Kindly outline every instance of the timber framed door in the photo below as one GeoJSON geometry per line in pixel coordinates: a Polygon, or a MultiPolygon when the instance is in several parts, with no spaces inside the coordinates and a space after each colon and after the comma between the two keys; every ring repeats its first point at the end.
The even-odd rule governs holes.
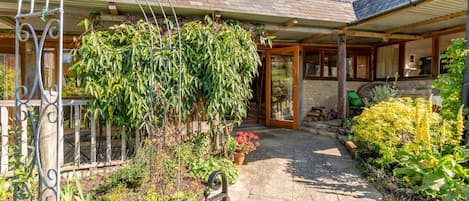
{"type": "Polygon", "coordinates": [[[299,63],[299,46],[291,46],[293,47],[279,48],[275,48],[271,49],[266,52],[266,122],[267,126],[296,129],[298,125],[298,114],[299,110],[298,97],[298,85],[299,63]]]}

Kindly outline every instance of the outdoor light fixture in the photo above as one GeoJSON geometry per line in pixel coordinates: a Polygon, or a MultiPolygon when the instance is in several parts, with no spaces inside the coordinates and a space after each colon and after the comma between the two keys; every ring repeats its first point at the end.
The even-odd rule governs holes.
{"type": "Polygon", "coordinates": [[[294,18],[291,19],[284,24],[285,27],[291,27],[299,23],[298,19],[294,18]]]}
{"type": "Polygon", "coordinates": [[[118,15],[118,10],[116,4],[113,2],[109,2],[108,7],[108,9],[111,15],[118,15]]]}

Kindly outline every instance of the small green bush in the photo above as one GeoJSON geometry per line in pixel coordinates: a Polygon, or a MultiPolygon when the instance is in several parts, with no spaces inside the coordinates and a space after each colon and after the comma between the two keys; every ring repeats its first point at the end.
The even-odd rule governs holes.
{"type": "Polygon", "coordinates": [[[230,184],[234,184],[239,175],[239,170],[236,165],[233,164],[230,160],[223,158],[210,157],[205,159],[196,159],[190,162],[189,167],[190,169],[189,176],[199,179],[203,181],[207,181],[210,174],[215,171],[221,171],[225,173],[230,184]]]}

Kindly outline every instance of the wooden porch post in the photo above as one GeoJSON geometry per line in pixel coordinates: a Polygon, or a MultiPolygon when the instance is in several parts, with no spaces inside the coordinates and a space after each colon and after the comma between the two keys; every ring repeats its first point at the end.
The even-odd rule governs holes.
{"type": "Polygon", "coordinates": [[[338,117],[343,120],[347,119],[346,118],[347,113],[346,108],[346,75],[347,71],[346,67],[346,36],[342,34],[340,34],[338,40],[338,75],[338,117]]]}

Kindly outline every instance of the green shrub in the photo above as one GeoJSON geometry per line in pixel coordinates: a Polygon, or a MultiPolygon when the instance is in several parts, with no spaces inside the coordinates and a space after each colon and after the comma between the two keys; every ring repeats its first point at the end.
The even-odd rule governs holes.
{"type": "Polygon", "coordinates": [[[176,193],[173,195],[165,195],[158,193],[155,192],[151,190],[144,194],[144,196],[143,200],[146,201],[177,201],[182,200],[182,198],[187,201],[195,201],[197,200],[197,196],[192,193],[184,193],[182,192],[176,193]]]}
{"type": "Polygon", "coordinates": [[[462,163],[469,161],[469,150],[460,149],[456,149],[453,154],[448,154],[443,156],[431,154],[424,152],[417,155],[406,153],[399,157],[399,167],[393,170],[394,175],[401,177],[404,182],[412,186],[417,191],[423,195],[435,198],[440,198],[444,201],[463,200],[469,199],[469,169],[463,167],[462,163]]]}
{"type": "MultiPolygon", "coordinates": [[[[187,176],[203,181],[207,181],[208,177],[212,172],[217,171],[223,171],[227,176],[229,183],[232,184],[236,181],[236,179],[239,175],[238,167],[229,160],[225,158],[221,157],[212,156],[209,150],[210,143],[208,135],[204,133],[194,133],[194,138],[177,147],[174,148],[174,153],[175,159],[167,162],[165,166],[170,171],[175,171],[177,167],[177,161],[178,151],[180,151],[181,161],[182,165],[187,168],[187,176]]],[[[229,142],[230,138],[226,141],[229,142]]]]}
{"type": "Polygon", "coordinates": [[[379,85],[373,88],[371,92],[371,96],[369,101],[366,97],[363,100],[364,104],[368,107],[388,99],[396,97],[398,91],[396,85],[397,87],[397,80],[398,76],[396,72],[394,83],[393,81],[392,85],[391,85],[387,82],[383,85],[379,85]]]}
{"type": "Polygon", "coordinates": [[[420,145],[424,144],[428,151],[443,151],[459,145],[462,132],[455,121],[450,121],[442,119],[438,114],[431,112],[431,101],[425,101],[421,99],[412,100],[411,98],[392,98],[365,109],[361,115],[354,118],[356,124],[351,128],[355,134],[353,139],[360,144],[360,151],[371,152],[374,164],[380,166],[388,166],[392,163],[396,162],[396,154],[399,150],[404,149],[410,152],[419,152],[415,145],[420,145]]]}
{"type": "Polygon", "coordinates": [[[127,191],[128,191],[125,185],[126,184],[120,184],[110,190],[110,192],[105,195],[104,196],[104,200],[107,201],[125,201],[128,195],[127,196],[127,191]]]}
{"type": "Polygon", "coordinates": [[[441,55],[441,60],[443,64],[443,67],[448,73],[440,74],[434,82],[433,87],[440,90],[440,94],[442,98],[442,107],[439,113],[444,117],[448,119],[455,119],[459,108],[462,103],[461,99],[461,95],[463,82],[463,74],[465,67],[465,63],[466,49],[465,51],[466,40],[462,38],[458,39],[453,39],[452,44],[448,47],[443,55],[441,55]]]}
{"type": "Polygon", "coordinates": [[[7,183],[7,181],[6,177],[2,176],[0,176],[0,200],[7,200],[12,198],[12,192],[7,183]]]}
{"type": "Polygon", "coordinates": [[[233,164],[230,160],[223,158],[210,157],[205,159],[201,158],[197,158],[190,162],[189,167],[190,169],[189,176],[203,181],[207,181],[210,174],[215,171],[221,171],[225,173],[227,177],[227,179],[230,184],[234,184],[239,175],[239,170],[237,166],[233,164]]]}
{"type": "Polygon", "coordinates": [[[140,147],[135,157],[131,160],[129,164],[123,167],[112,174],[108,177],[106,179],[103,185],[102,185],[96,190],[99,192],[108,192],[109,190],[121,185],[128,188],[136,188],[142,185],[143,182],[149,179],[150,170],[149,165],[149,158],[152,157],[151,152],[152,154],[150,147],[147,145],[143,145],[145,146],[140,147]]]}

